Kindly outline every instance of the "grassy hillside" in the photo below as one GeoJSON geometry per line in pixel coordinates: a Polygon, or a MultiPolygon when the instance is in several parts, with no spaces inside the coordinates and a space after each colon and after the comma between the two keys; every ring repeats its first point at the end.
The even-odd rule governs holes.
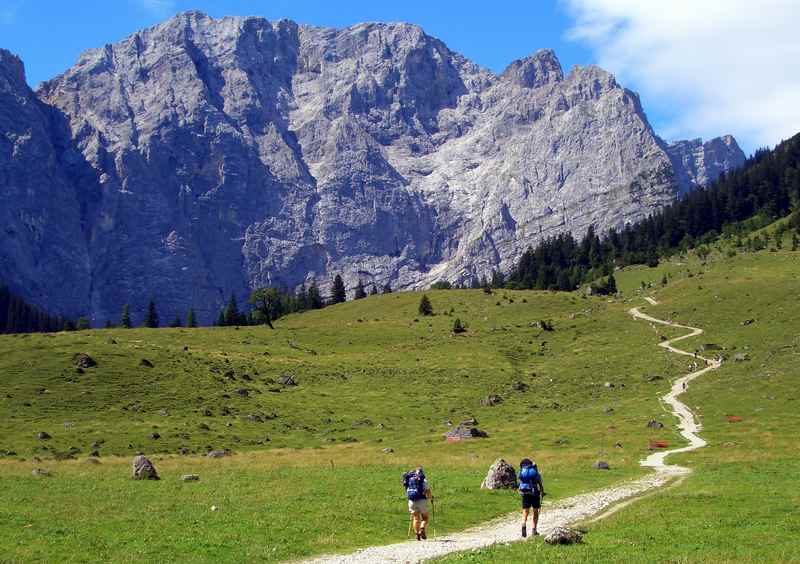
{"type": "Polygon", "coordinates": [[[797,508],[800,503],[800,468],[796,438],[800,432],[798,362],[800,355],[800,303],[796,298],[800,290],[800,252],[760,252],[728,256],[728,248],[720,248],[703,265],[694,259],[663,264],[657,269],[629,269],[617,277],[625,293],[652,281],[659,305],[645,308],[653,315],[681,320],[706,329],[706,335],[682,343],[688,350],[710,343],[722,345],[728,359],[722,369],[691,384],[686,402],[701,418],[707,448],[673,459],[696,470],[684,483],[634,504],[603,520],[583,525],[589,531],[584,545],[556,551],[537,541],[447,558],[447,562],[593,561],[700,562],[787,562],[800,560],[796,539],[800,526],[797,508]],[[669,277],[667,287],[659,287],[663,273],[669,277]],[[746,355],[747,360],[733,361],[736,354],[746,355]],[[742,417],[741,422],[729,422],[728,416],[742,417]]]}
{"type": "Polygon", "coordinates": [[[707,329],[701,341],[722,344],[727,355],[746,352],[749,360],[733,363],[691,387],[689,403],[702,415],[709,446],[682,461],[697,470],[687,481],[591,526],[585,547],[553,551],[537,542],[455,557],[472,561],[543,559],[722,560],[763,556],[776,561],[800,557],[783,537],[797,531],[797,463],[792,437],[798,430],[796,379],[792,367],[800,346],[797,299],[800,253],[785,251],[729,256],[724,248],[701,265],[692,257],[648,269],[629,269],[616,276],[623,298],[586,298],[576,294],[512,291],[429,291],[436,316],[418,316],[419,293],[380,296],[280,319],[274,332],[264,328],[110,330],[0,337],[0,453],[0,479],[6,499],[0,510],[0,551],[10,560],[279,560],[403,539],[407,524],[399,473],[413,464],[425,464],[438,498],[437,531],[456,530],[517,508],[513,493],[481,492],[477,487],[493,459],[536,456],[554,499],[636,476],[649,439],[680,440],[671,429],[651,430],[645,425],[652,417],[670,423],[656,399],[687,364],[655,347],[661,330],[630,319],[626,309],[639,304],[643,280],[662,304],[646,310],[707,329]],[[163,477],[162,482],[138,483],[128,480],[130,458],[138,450],[151,456],[163,477]],[[447,444],[441,436],[454,423],[473,415],[490,438],[447,444]],[[75,353],[90,354],[98,366],[76,372],[75,353]],[[202,456],[210,449],[231,448],[234,456],[215,461],[202,456]],[[469,325],[466,334],[453,336],[450,329],[456,316],[469,325]],[[598,456],[611,462],[610,473],[590,468],[598,456]],[[199,483],[182,483],[179,477],[194,471],[202,477],[199,483]],[[289,373],[299,385],[282,387],[276,380],[289,373]],[[483,407],[480,400],[493,393],[503,402],[483,407]],[[84,462],[92,450],[100,451],[100,465],[84,462]],[[33,468],[48,468],[51,478],[32,477],[33,468]],[[540,330],[539,320],[552,320],[554,332],[540,330]],[[744,417],[741,423],[727,423],[728,414],[744,417]],[[51,434],[51,440],[37,440],[39,430],[51,434]]]}

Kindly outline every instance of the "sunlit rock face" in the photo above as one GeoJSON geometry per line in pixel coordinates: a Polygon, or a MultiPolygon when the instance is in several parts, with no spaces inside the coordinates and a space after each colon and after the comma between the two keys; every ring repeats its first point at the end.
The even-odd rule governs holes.
{"type": "MultiPolygon", "coordinates": [[[[72,287],[28,293],[26,288],[41,277],[31,270],[14,284],[23,294],[67,314],[89,313],[98,321],[117,318],[122,304],[130,303],[136,321],[152,296],[165,320],[193,306],[202,322],[210,322],[231,292],[243,299],[250,288],[273,285],[291,288],[316,280],[325,292],[334,273],[340,273],[350,289],[359,281],[409,290],[440,280],[462,282],[498,269],[507,272],[525,249],[542,238],[567,230],[580,234],[593,224],[600,231],[637,221],[675,198],[677,192],[708,182],[741,162],[741,152],[729,136],[697,146],[663,143],[648,124],[636,94],[618,85],[613,76],[597,67],[576,67],[565,75],[553,51],[544,50],[513,63],[498,76],[474,64],[411,24],[362,24],[344,29],[317,28],[247,17],[213,18],[189,11],[116,44],[85,52],[74,67],[38,88],[38,102],[21,80],[18,86],[43,113],[51,112],[64,131],[51,133],[53,175],[63,175],[64,214],[43,220],[42,230],[63,234],[40,252],[68,259],[72,287]]],[[[16,248],[3,238],[1,277],[34,254],[32,245],[16,248]]],[[[31,180],[31,200],[47,199],[54,186],[31,180]]],[[[0,179],[0,198],[15,199],[0,179]]],[[[6,214],[18,213],[13,202],[6,214]]]]}

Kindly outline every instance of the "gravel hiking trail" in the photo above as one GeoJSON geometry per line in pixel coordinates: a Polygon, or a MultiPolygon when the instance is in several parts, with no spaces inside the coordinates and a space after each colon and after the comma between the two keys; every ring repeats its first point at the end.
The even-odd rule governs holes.
{"type": "MultiPolygon", "coordinates": [[[[688,407],[677,399],[691,381],[708,372],[720,368],[721,361],[710,359],[674,347],[673,343],[702,334],[704,330],[655,318],[633,308],[628,311],[635,320],[689,330],[687,334],[662,342],[658,345],[673,353],[691,357],[704,367],[675,380],[669,392],[660,398],[677,418],[680,434],[690,443],[684,447],[654,452],[639,463],[643,466],[653,468],[653,472],[641,478],[629,481],[607,488],[567,498],[542,509],[539,524],[540,534],[545,535],[554,528],[593,518],[603,517],[613,512],[615,503],[620,508],[625,502],[664,486],[676,479],[681,479],[691,472],[689,468],[666,464],[665,458],[672,454],[688,452],[705,446],[706,442],[697,435],[701,427],[688,407]]],[[[429,529],[429,540],[421,542],[414,540],[388,545],[369,547],[344,555],[327,555],[305,560],[301,564],[330,564],[415,563],[456,552],[478,549],[496,544],[535,539],[537,537],[520,538],[520,514],[516,512],[463,531],[434,538],[432,534],[436,521],[434,512],[432,525],[429,529]]],[[[646,300],[650,305],[658,305],[657,301],[649,296],[646,300]]]]}

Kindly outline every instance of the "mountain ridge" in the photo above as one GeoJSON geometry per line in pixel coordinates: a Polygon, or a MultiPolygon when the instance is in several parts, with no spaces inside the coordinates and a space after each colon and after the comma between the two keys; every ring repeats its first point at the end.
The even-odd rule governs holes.
{"type": "MultiPolygon", "coordinates": [[[[594,224],[600,231],[640,219],[684,193],[741,164],[744,157],[734,140],[669,145],[654,134],[636,94],[620,86],[611,74],[595,66],[575,67],[565,75],[553,50],[539,50],[495,74],[466,59],[415,25],[371,23],[336,30],[252,17],[213,18],[189,11],[113,44],[83,52],[75,66],[40,86],[35,97],[52,110],[67,130],[53,145],[60,160],[74,163],[65,175],[74,188],[86,260],[65,269],[68,285],[86,289],[83,304],[65,302],[56,288],[37,296],[23,291],[40,276],[32,270],[8,281],[23,296],[60,314],[90,313],[96,320],[115,319],[123,302],[139,313],[153,296],[168,316],[194,306],[202,322],[210,322],[231,292],[243,298],[249,288],[267,285],[294,287],[316,280],[324,289],[333,272],[341,272],[349,288],[361,280],[402,289],[423,287],[441,278],[460,283],[495,269],[508,270],[527,247],[546,236],[567,230],[579,233],[594,224]]],[[[31,250],[0,243],[0,276],[6,277],[31,250]]],[[[37,215],[36,205],[30,204],[22,212],[37,215]]]]}

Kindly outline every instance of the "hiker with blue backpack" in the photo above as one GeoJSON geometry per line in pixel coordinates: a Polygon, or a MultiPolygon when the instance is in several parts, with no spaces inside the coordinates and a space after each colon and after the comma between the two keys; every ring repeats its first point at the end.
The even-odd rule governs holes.
{"type": "Polygon", "coordinates": [[[426,530],[429,521],[430,505],[433,500],[432,493],[422,467],[419,467],[414,470],[407,472],[403,474],[402,483],[406,491],[408,502],[408,508],[411,515],[412,526],[418,541],[427,539],[426,530]]]}
{"type": "Polygon", "coordinates": [[[533,514],[532,518],[533,528],[532,533],[534,536],[539,535],[538,530],[538,523],[542,497],[545,495],[542,478],[538,470],[536,463],[526,458],[520,462],[519,481],[519,485],[518,489],[521,495],[523,516],[522,533],[522,538],[527,537],[527,522],[531,509],[533,514]]]}

